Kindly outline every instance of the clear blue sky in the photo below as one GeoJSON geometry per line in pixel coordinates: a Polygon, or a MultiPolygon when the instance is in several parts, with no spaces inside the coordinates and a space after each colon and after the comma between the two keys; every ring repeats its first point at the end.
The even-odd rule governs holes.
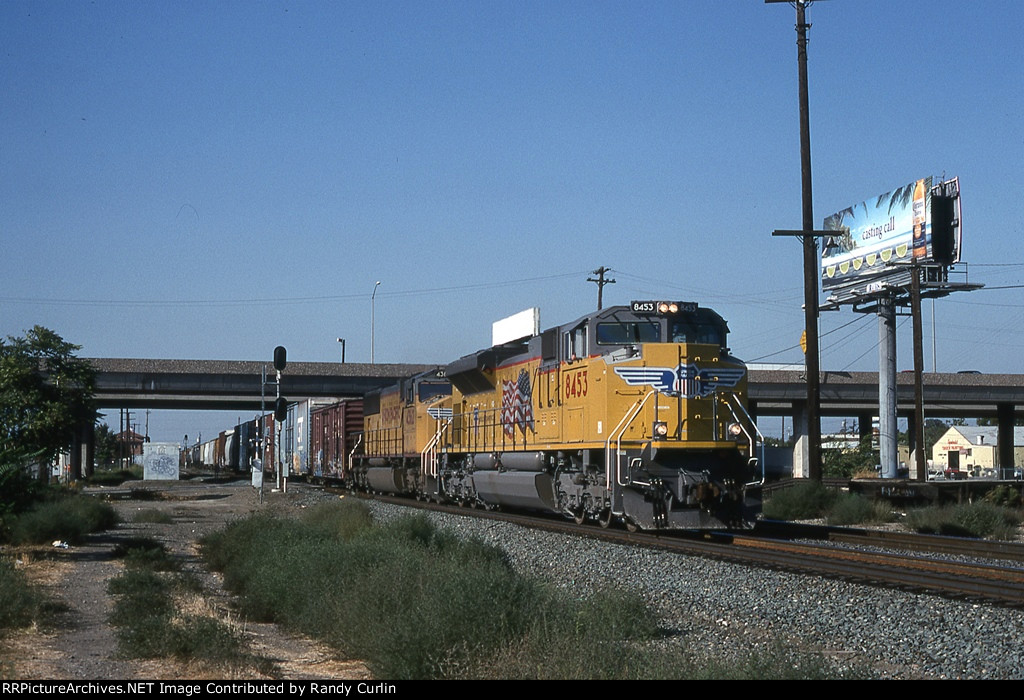
{"type": "MultiPolygon", "coordinates": [[[[5,2],[0,3],[0,241],[0,335],[18,335],[36,323],[52,328],[90,357],[270,359],[274,345],[286,345],[292,360],[337,361],[344,336],[349,361],[369,361],[370,295],[377,279],[375,351],[377,362],[445,362],[487,345],[492,320],[539,305],[542,327],[565,322],[595,308],[597,288],[585,278],[598,266],[613,268],[606,305],[647,297],[674,297],[713,306],[730,321],[733,352],[749,361],[800,362],[801,255],[797,241],[770,237],[772,229],[801,227],[795,14],[791,6],[750,0],[653,2],[5,2]]],[[[815,220],[926,175],[961,177],[965,253],[971,281],[1004,288],[1022,284],[1021,168],[1024,163],[1024,2],[835,0],[810,6],[809,77],[815,220]]],[[[965,293],[936,303],[937,368],[1019,372],[1024,345],[1021,289],[965,293]]],[[[828,370],[876,368],[877,322],[846,311],[822,315],[822,366],[828,370]]],[[[180,417],[150,421],[155,439],[180,440],[180,417]]],[[[899,367],[911,367],[909,321],[900,330],[899,367]]],[[[234,416],[202,429],[206,435],[232,424],[234,416]]]]}

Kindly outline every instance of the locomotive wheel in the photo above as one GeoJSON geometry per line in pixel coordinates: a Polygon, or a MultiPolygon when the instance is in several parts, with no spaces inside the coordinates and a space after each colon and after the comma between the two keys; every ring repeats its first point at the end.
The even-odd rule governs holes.
{"type": "Polygon", "coordinates": [[[586,516],[585,510],[581,506],[579,508],[573,511],[573,520],[577,525],[581,525],[585,522],[586,516]]]}
{"type": "Polygon", "coordinates": [[[606,508],[599,513],[598,518],[598,522],[601,528],[607,529],[611,525],[612,519],[612,514],[610,508],[606,508]]]}
{"type": "Polygon", "coordinates": [[[634,533],[639,531],[642,529],[640,525],[636,523],[631,520],[627,519],[625,522],[625,526],[628,532],[634,533]]]}

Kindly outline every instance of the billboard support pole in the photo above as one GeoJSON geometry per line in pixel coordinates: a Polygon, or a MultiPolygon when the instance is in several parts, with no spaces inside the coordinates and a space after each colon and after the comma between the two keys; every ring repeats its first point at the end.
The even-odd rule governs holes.
{"type": "Polygon", "coordinates": [[[896,308],[894,295],[889,294],[879,298],[877,310],[879,333],[879,442],[880,474],[881,478],[896,478],[898,462],[897,441],[896,362],[896,308]]]}
{"type": "Polygon", "coordinates": [[[911,475],[912,480],[925,481],[927,477],[927,464],[924,448],[925,435],[924,425],[923,376],[924,367],[923,352],[923,324],[921,304],[921,266],[914,264],[911,270],[911,284],[910,295],[913,330],[914,378],[915,403],[914,422],[914,457],[913,461],[917,471],[916,475],[911,475]]]}

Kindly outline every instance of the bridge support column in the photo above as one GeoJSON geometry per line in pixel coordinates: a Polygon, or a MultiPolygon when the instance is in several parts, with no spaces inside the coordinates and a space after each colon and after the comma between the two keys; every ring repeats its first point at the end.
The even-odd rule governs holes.
{"type": "Polygon", "coordinates": [[[70,448],[70,471],[69,478],[71,482],[76,482],[82,479],[92,476],[93,472],[95,441],[95,423],[83,422],[77,429],[70,448]]]}
{"type": "Polygon", "coordinates": [[[908,463],[909,479],[919,481],[927,481],[927,460],[922,464],[918,465],[916,457],[917,453],[916,447],[919,439],[923,440],[924,436],[918,436],[917,431],[917,421],[912,413],[908,421],[908,431],[909,459],[908,463]]]}
{"type": "Polygon", "coordinates": [[[874,436],[873,425],[874,414],[870,413],[861,413],[857,415],[859,438],[862,445],[865,440],[873,440],[874,436]]]}
{"type": "Polygon", "coordinates": [[[1015,445],[1014,440],[1015,405],[1006,403],[997,404],[997,435],[998,445],[999,479],[1013,479],[1015,465],[1014,452],[1015,445]]]}
{"type": "Polygon", "coordinates": [[[895,303],[893,297],[881,297],[878,304],[879,350],[879,438],[881,473],[881,478],[896,478],[898,466],[897,435],[898,431],[896,391],[896,352],[895,303]]]}
{"type": "Polygon", "coordinates": [[[793,455],[793,478],[810,478],[809,455],[808,414],[806,401],[794,401],[793,405],[794,411],[793,418],[793,436],[794,440],[793,455]]]}

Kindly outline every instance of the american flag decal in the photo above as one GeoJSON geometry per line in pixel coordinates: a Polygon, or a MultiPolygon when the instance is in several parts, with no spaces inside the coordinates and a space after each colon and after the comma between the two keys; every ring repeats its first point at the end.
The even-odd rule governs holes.
{"type": "Polygon", "coordinates": [[[516,426],[521,429],[525,438],[527,427],[532,432],[536,433],[532,405],[532,389],[529,374],[525,369],[521,369],[516,381],[506,380],[502,382],[502,405],[501,418],[505,436],[510,439],[514,438],[516,426]]]}

